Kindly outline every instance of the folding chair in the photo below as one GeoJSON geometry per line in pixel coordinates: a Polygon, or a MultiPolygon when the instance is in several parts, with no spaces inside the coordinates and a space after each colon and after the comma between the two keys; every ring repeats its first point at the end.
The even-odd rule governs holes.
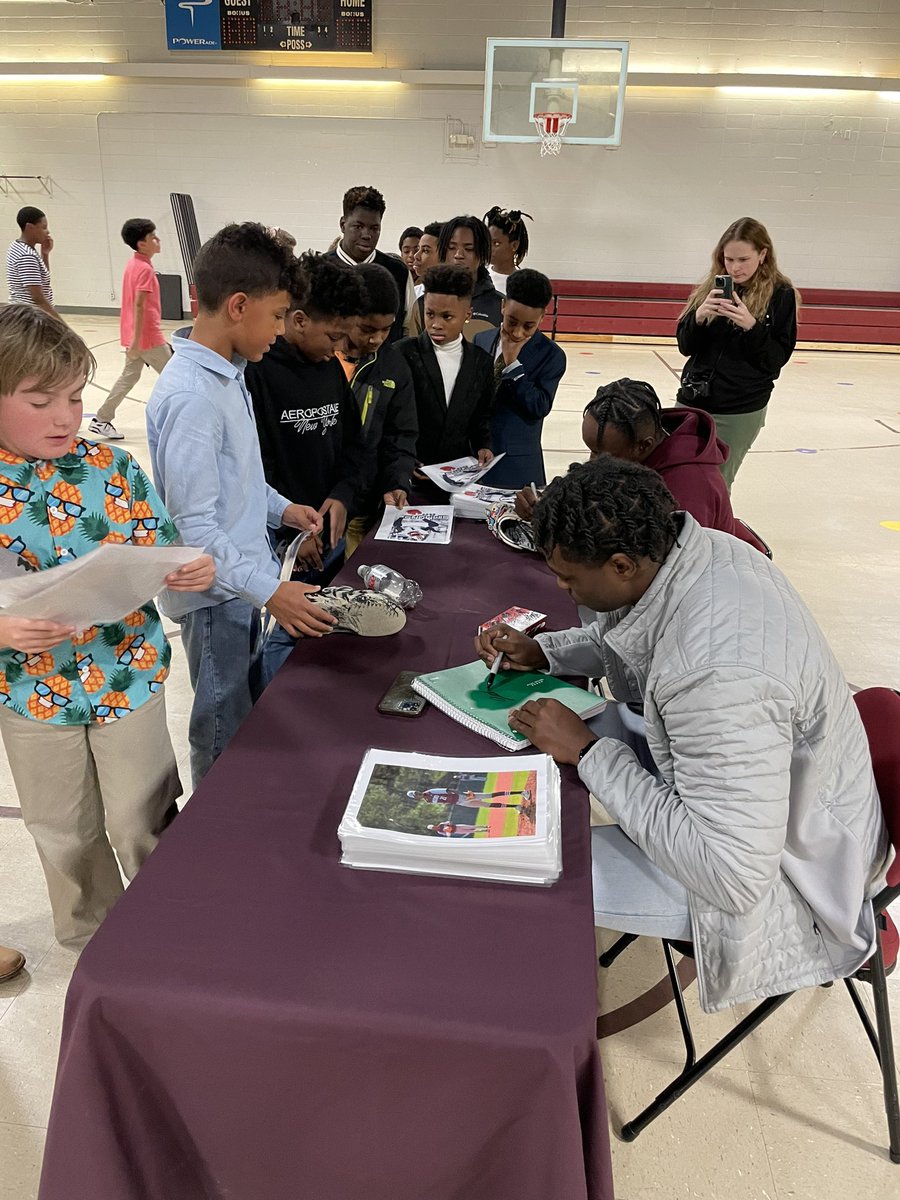
{"type": "Polygon", "coordinates": [[[739,518],[735,518],[735,523],[743,529],[744,533],[743,540],[747,541],[767,556],[770,560],[773,559],[773,553],[770,547],[760,535],[746,522],[739,518]]]}
{"type": "MultiPolygon", "coordinates": [[[[900,694],[886,688],[870,688],[855,695],[870,746],[875,777],[888,834],[897,855],[888,874],[886,886],[872,900],[878,934],[876,952],[853,977],[843,980],[872,1047],[881,1070],[891,1161],[900,1164],[900,1107],[886,979],[885,950],[889,957],[889,970],[893,969],[897,954],[898,933],[886,910],[900,895],[900,694]],[[875,1028],[859,996],[855,980],[862,980],[872,985],[876,1020],[875,1028]]],[[[674,999],[685,1048],[685,1066],[679,1075],[639,1115],[622,1127],[621,1137],[630,1142],[795,993],[763,999],[739,1024],[698,1060],[682,991],[695,977],[693,944],[662,939],[672,996],[662,992],[666,980],[618,1013],[630,1010],[641,1020],[674,999]],[[683,956],[676,965],[675,952],[683,956]]],[[[627,933],[598,959],[605,969],[638,937],[627,933]]],[[[598,1022],[598,1032],[602,1037],[634,1023],[611,1015],[613,1022],[604,1028],[605,1017],[598,1022]]]]}

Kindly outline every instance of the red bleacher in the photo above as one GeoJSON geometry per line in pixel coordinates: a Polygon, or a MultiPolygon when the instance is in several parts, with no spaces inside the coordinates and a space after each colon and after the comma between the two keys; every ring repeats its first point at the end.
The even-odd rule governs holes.
{"type": "MultiPolygon", "coordinates": [[[[606,338],[617,335],[672,338],[682,309],[692,285],[663,283],[574,280],[553,280],[554,296],[541,329],[551,337],[606,338]]],[[[803,302],[799,315],[799,339],[810,342],[900,346],[900,292],[878,292],[811,288],[802,290],[803,302]]]]}

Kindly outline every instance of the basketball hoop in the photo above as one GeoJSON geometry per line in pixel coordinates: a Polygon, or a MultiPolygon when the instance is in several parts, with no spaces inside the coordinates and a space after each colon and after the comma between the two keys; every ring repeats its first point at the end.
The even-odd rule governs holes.
{"type": "Polygon", "coordinates": [[[559,156],[566,129],[572,117],[572,113],[558,112],[539,112],[533,114],[532,119],[538,130],[541,140],[541,156],[559,156]]]}

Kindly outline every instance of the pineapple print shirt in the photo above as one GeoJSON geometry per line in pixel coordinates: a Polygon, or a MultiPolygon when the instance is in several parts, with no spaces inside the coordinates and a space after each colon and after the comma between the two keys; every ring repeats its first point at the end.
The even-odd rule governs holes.
{"type": "MultiPolygon", "coordinates": [[[[147,476],[129,453],[77,437],[68,453],[53,461],[29,461],[0,449],[0,578],[23,571],[47,570],[92,551],[105,541],[138,545],[172,544],[179,535],[147,476]]],[[[0,703],[25,717],[58,725],[82,725],[121,719],[159,692],[168,673],[171,654],[155,605],[150,602],[118,623],[92,627],[47,652],[30,656],[9,648],[0,650],[0,703]]]]}

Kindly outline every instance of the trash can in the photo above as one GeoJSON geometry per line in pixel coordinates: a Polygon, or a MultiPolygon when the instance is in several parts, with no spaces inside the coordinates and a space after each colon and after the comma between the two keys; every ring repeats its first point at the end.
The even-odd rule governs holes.
{"type": "Polygon", "coordinates": [[[178,321],[183,320],[182,297],[182,277],[175,274],[158,274],[160,288],[161,308],[161,315],[163,320],[178,321]]]}

